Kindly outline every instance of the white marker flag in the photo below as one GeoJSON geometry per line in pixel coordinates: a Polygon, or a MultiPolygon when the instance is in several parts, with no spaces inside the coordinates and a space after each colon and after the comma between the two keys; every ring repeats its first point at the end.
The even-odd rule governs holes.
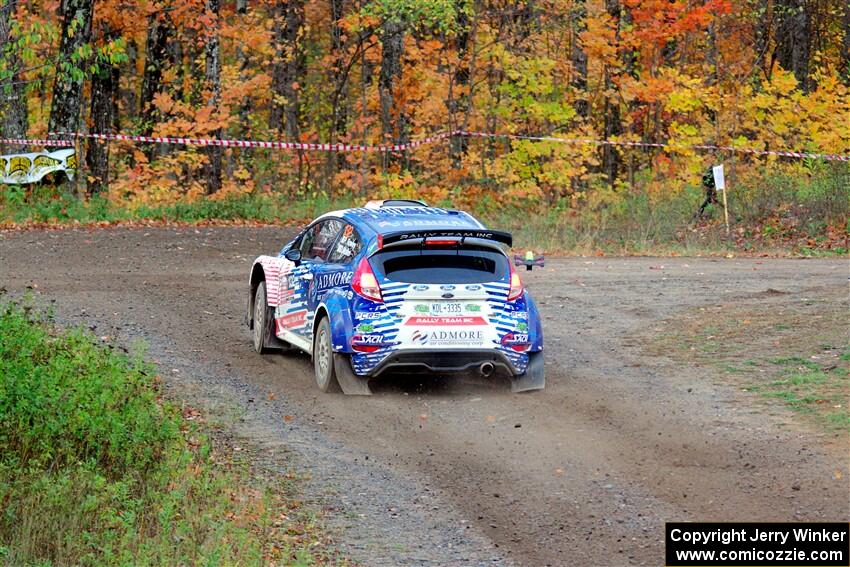
{"type": "Polygon", "coordinates": [[[721,191],[725,190],[725,182],[724,167],[721,163],[721,165],[713,166],[713,175],[716,189],[721,191]]]}

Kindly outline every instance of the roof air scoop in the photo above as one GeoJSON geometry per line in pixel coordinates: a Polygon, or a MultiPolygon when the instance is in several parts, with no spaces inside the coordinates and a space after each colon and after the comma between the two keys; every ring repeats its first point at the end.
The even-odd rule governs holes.
{"type": "Polygon", "coordinates": [[[365,204],[365,208],[376,209],[387,207],[425,207],[429,206],[425,202],[417,200],[401,199],[388,199],[386,200],[371,200],[365,204]]]}

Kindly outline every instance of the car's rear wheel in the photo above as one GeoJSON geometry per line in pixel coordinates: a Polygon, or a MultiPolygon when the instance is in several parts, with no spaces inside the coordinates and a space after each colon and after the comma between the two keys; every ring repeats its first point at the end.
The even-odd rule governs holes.
{"type": "Polygon", "coordinates": [[[341,391],[336,376],[332,344],[332,339],[329,320],[327,317],[323,317],[319,323],[316,332],[314,340],[313,359],[316,383],[321,391],[326,392],[337,392],[341,391]]]}
{"type": "Polygon", "coordinates": [[[268,352],[274,343],[273,329],[274,321],[274,309],[267,304],[265,281],[261,281],[257,287],[254,298],[253,323],[253,344],[255,351],[262,354],[268,352]]]}

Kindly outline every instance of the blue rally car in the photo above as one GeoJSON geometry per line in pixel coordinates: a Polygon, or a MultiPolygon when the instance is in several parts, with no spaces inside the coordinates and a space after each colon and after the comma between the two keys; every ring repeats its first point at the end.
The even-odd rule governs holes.
{"type": "Polygon", "coordinates": [[[486,377],[498,371],[510,377],[513,392],[544,388],[543,339],[539,313],[505,252],[513,242],[509,233],[488,229],[468,213],[427,206],[419,201],[371,201],[367,206],[328,213],[317,218],[275,256],[259,256],[252,265],[247,316],[255,351],[298,348],[312,356],[317,384],[322,391],[342,391],[348,394],[369,394],[368,380],[386,373],[422,372],[443,373],[473,370],[486,377]]]}

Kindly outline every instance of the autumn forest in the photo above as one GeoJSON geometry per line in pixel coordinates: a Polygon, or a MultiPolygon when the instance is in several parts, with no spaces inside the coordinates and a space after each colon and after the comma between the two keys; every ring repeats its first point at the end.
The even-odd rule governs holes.
{"type": "MultiPolygon", "coordinates": [[[[708,164],[728,162],[742,183],[775,171],[809,176],[814,168],[846,168],[846,164],[712,151],[698,146],[850,154],[850,8],[845,0],[295,0],[0,0],[0,78],[3,138],[42,139],[55,132],[118,133],[163,136],[364,144],[399,144],[443,132],[464,131],[602,141],[667,144],[665,148],[479,136],[455,136],[400,152],[337,152],[198,147],[80,139],[81,194],[98,194],[127,203],[169,203],[211,195],[217,198],[263,191],[295,196],[318,191],[330,196],[417,196],[460,204],[529,202],[562,207],[601,206],[628,190],[665,194],[698,183],[708,164]]],[[[7,143],[4,152],[32,150],[7,143]]]]}

